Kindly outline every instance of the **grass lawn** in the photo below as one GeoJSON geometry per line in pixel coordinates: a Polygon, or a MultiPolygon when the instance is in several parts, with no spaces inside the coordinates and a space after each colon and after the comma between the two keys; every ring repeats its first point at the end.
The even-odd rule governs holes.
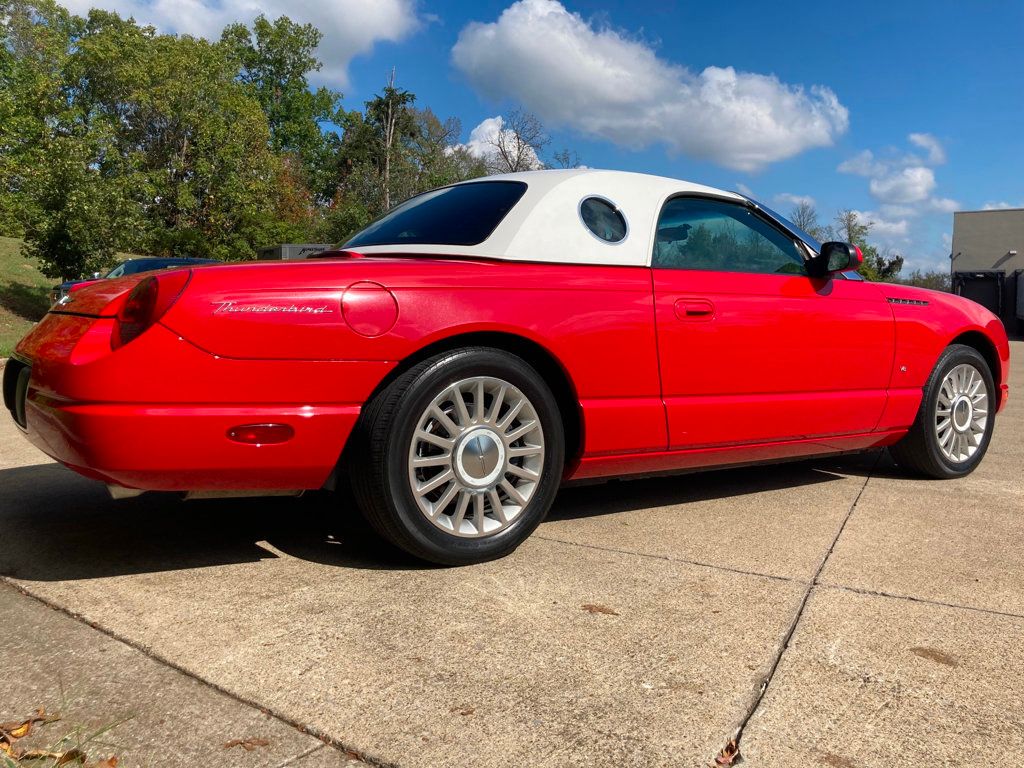
{"type": "Polygon", "coordinates": [[[59,281],[45,278],[33,260],[21,256],[20,251],[22,240],[0,237],[0,358],[8,357],[18,342],[46,312],[49,306],[49,292],[51,287],[59,281]]]}

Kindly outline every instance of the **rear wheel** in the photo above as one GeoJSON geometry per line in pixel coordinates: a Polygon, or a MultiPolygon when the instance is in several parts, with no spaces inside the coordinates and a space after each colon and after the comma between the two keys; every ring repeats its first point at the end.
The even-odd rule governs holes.
{"type": "Polygon", "coordinates": [[[967,475],[977,467],[988,449],[995,420],[994,380],[987,362],[975,349],[964,345],[952,345],[943,352],[925,387],[921,405],[915,421],[908,435],[889,450],[901,466],[934,478],[952,478],[967,475]]]}
{"type": "Polygon", "coordinates": [[[353,487],[361,510],[375,529],[391,542],[420,558],[447,565],[459,565],[489,560],[512,552],[535,528],[547,513],[559,486],[564,458],[564,437],[555,399],[536,371],[521,358],[501,350],[474,348],[445,353],[414,366],[385,388],[365,410],[355,439],[359,442],[350,466],[353,487]]]}

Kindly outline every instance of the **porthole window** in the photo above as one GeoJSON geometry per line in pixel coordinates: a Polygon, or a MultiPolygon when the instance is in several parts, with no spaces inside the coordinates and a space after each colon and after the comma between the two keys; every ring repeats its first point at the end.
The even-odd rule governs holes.
{"type": "Polygon", "coordinates": [[[618,243],[624,240],[628,231],[627,223],[621,211],[610,201],[601,197],[591,196],[583,200],[580,204],[579,211],[581,220],[590,233],[606,243],[618,243]]]}

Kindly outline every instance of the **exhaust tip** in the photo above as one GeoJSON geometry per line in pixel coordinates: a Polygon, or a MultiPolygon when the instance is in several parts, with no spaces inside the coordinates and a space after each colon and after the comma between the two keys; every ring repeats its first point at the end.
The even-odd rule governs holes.
{"type": "Polygon", "coordinates": [[[106,487],[112,499],[119,500],[134,498],[146,492],[142,489],[129,488],[124,486],[108,483],[106,487]]]}

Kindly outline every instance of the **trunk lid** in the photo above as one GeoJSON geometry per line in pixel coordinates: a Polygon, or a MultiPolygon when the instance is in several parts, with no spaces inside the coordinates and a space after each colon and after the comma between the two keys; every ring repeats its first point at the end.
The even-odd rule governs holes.
{"type": "Polygon", "coordinates": [[[115,317],[126,296],[139,282],[147,277],[147,272],[135,275],[112,279],[99,280],[71,292],[50,309],[50,313],[76,315],[90,317],[115,317]]]}

